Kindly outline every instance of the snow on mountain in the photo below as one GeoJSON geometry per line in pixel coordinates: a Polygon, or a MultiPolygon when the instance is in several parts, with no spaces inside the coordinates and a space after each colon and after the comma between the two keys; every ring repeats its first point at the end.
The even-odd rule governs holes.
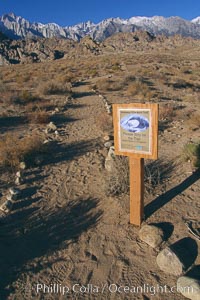
{"type": "Polygon", "coordinates": [[[0,30],[5,34],[11,38],[18,39],[22,39],[32,37],[43,37],[47,38],[54,37],[59,37],[77,40],[79,40],[87,35],[98,41],[101,41],[110,36],[118,32],[132,32],[138,30],[145,30],[155,35],[162,34],[169,36],[171,35],[178,34],[185,36],[190,36],[196,38],[200,38],[200,16],[190,21],[185,20],[179,17],[173,17],[165,18],[161,16],[147,17],[133,17],[129,19],[113,18],[106,19],[96,24],[90,21],[77,24],[73,26],[62,27],[57,24],[53,23],[44,24],[36,22],[32,23],[25,19],[12,13],[10,14],[6,14],[0,17],[0,30]]]}
{"type": "Polygon", "coordinates": [[[191,22],[183,19],[179,17],[173,17],[165,18],[161,16],[155,16],[150,18],[146,17],[134,17],[129,19],[129,23],[135,24],[143,30],[146,30],[153,34],[157,35],[158,34],[163,34],[168,36],[176,34],[179,34],[185,36],[190,36],[196,38],[200,38],[200,26],[197,26],[191,22]]]}
{"type": "Polygon", "coordinates": [[[192,23],[196,24],[200,24],[200,16],[198,17],[197,17],[191,20],[192,23]]]}

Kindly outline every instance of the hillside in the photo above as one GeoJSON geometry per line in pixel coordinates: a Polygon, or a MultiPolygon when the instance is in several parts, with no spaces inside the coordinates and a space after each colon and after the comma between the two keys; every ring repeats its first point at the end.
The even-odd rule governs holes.
{"type": "Polygon", "coordinates": [[[22,40],[10,40],[4,37],[2,41],[0,41],[0,65],[36,63],[61,59],[72,59],[76,56],[86,56],[90,54],[95,57],[97,55],[105,55],[118,52],[127,51],[134,51],[132,50],[141,51],[154,50],[158,48],[174,49],[183,47],[183,50],[189,46],[199,47],[200,41],[189,38],[183,38],[177,35],[172,37],[168,37],[161,35],[156,37],[148,32],[142,31],[138,31],[133,33],[119,33],[115,34],[101,42],[97,42],[88,36],[81,39],[80,42],[61,38],[42,38],[22,40]]]}
{"type": "MultiPolygon", "coordinates": [[[[8,47],[7,54],[9,65],[0,65],[0,90],[1,94],[0,129],[0,244],[1,251],[0,262],[0,299],[18,300],[25,299],[45,300],[62,299],[100,299],[169,300],[172,295],[172,290],[181,274],[199,277],[200,253],[198,234],[194,236],[188,228],[188,222],[197,233],[199,228],[200,158],[199,152],[200,138],[200,62],[199,41],[191,38],[155,36],[146,32],[116,34],[100,43],[93,41],[90,37],[86,37],[79,42],[61,39],[41,39],[25,41],[6,41],[2,47],[8,47]],[[138,228],[129,223],[129,172],[127,159],[122,157],[111,159],[108,152],[113,142],[112,103],[142,103],[144,102],[159,103],[159,159],[155,161],[145,160],[145,214],[142,227],[146,224],[153,224],[163,231],[162,242],[156,247],[152,247],[142,240],[138,228]],[[171,267],[167,272],[162,270],[157,263],[157,255],[167,247],[173,247],[184,266],[178,261],[181,272],[175,274],[176,268],[171,267]],[[37,63],[32,63],[31,53],[37,53],[37,63]],[[157,286],[167,287],[167,291],[154,290],[157,286]],[[18,64],[11,64],[10,59],[18,60],[18,64]],[[144,289],[144,285],[152,287],[151,291],[144,289]],[[64,286],[66,294],[61,294],[64,286]],[[142,287],[137,293],[136,287],[142,287]],[[115,291],[116,285],[121,290],[115,291]]],[[[175,287],[173,293],[173,300],[182,300],[186,299],[175,287]]]]}

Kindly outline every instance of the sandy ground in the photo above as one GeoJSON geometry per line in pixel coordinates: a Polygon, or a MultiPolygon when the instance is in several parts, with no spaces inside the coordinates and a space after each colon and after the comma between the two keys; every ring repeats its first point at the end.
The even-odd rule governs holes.
{"type": "MultiPolygon", "coordinates": [[[[69,104],[62,121],[58,125],[60,134],[51,145],[51,152],[40,166],[25,170],[24,182],[20,187],[22,194],[22,199],[16,203],[13,211],[8,222],[0,226],[0,262],[1,266],[0,275],[1,299],[17,300],[30,299],[133,299],[179,300],[185,299],[179,292],[170,293],[170,288],[176,286],[177,276],[168,275],[161,271],[155,262],[159,249],[154,249],[142,242],[138,236],[139,229],[129,224],[129,196],[110,197],[105,195],[103,187],[108,175],[104,167],[105,158],[107,151],[103,145],[103,133],[95,122],[97,115],[105,111],[102,101],[97,95],[92,93],[90,83],[73,88],[77,95],[69,104]],[[155,291],[159,286],[165,287],[166,291],[155,291]]],[[[145,207],[146,223],[157,223],[164,229],[168,238],[162,247],[188,237],[193,240],[190,250],[194,265],[200,265],[199,243],[194,237],[190,235],[184,223],[185,219],[199,220],[200,206],[199,202],[200,182],[200,174],[192,170],[190,163],[178,163],[173,170],[173,174],[162,188],[153,195],[145,195],[145,207]]],[[[183,123],[179,122],[175,124],[170,124],[169,131],[161,131],[159,137],[159,157],[176,160],[180,145],[192,138],[187,136],[183,123]]],[[[194,132],[196,140],[200,137],[200,131],[194,132]]]]}

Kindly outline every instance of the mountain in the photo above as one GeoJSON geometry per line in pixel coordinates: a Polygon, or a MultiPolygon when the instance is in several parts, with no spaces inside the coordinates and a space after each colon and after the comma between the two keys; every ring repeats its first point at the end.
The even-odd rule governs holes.
{"type": "Polygon", "coordinates": [[[0,42],[4,41],[9,39],[7,36],[0,31],[0,42]]]}
{"type": "Polygon", "coordinates": [[[106,38],[118,32],[133,32],[139,30],[145,30],[155,35],[162,34],[169,36],[177,34],[188,37],[200,38],[200,16],[190,21],[185,20],[179,17],[173,17],[165,18],[161,16],[147,17],[134,17],[125,20],[120,18],[109,18],[97,24],[95,24],[90,21],[82,23],[72,26],[62,27],[57,24],[53,23],[44,24],[36,22],[32,23],[25,19],[12,13],[6,14],[0,17],[0,31],[1,31],[12,39],[21,39],[37,37],[49,38],[54,37],[72,39],[76,41],[80,41],[80,39],[88,35],[97,41],[102,41],[106,38]]]}
{"type": "Polygon", "coordinates": [[[129,23],[130,22],[138,26],[141,30],[146,30],[155,35],[162,34],[169,36],[177,34],[187,37],[200,38],[200,24],[199,24],[185,20],[179,17],[174,17],[166,18],[158,16],[156,16],[151,18],[141,17],[134,17],[129,19],[129,23]]]}

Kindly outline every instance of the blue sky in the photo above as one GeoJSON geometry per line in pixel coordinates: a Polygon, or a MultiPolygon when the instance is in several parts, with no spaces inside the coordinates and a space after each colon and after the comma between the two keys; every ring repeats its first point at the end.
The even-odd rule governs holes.
{"type": "Polygon", "coordinates": [[[200,0],[164,0],[166,1],[158,0],[91,0],[64,0],[58,1],[48,0],[36,0],[32,1],[22,0],[0,0],[0,15],[7,13],[12,12],[27,19],[32,22],[34,21],[44,23],[53,22],[63,26],[67,26],[90,20],[97,23],[106,18],[113,17],[129,18],[133,16],[148,16],[161,15],[166,17],[173,16],[178,16],[190,20],[200,15],[200,0]]]}

